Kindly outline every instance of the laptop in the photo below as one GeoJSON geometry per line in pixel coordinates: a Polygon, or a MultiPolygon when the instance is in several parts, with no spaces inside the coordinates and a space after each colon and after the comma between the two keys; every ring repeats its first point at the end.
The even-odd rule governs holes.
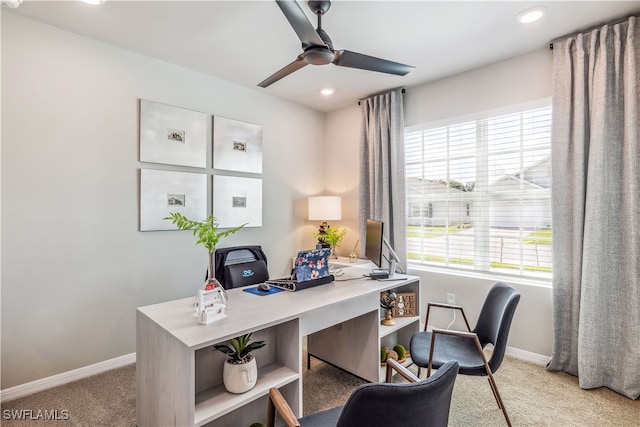
{"type": "Polygon", "coordinates": [[[291,277],[267,280],[266,283],[285,290],[294,291],[304,289],[322,284],[329,283],[334,280],[334,276],[330,274],[329,269],[328,261],[331,250],[328,248],[318,249],[298,252],[291,277]]]}

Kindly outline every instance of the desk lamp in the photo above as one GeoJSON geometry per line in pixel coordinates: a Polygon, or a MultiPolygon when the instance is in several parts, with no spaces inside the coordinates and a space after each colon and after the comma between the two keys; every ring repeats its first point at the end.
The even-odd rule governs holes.
{"type": "Polygon", "coordinates": [[[322,221],[318,233],[321,236],[318,240],[318,245],[324,248],[329,248],[328,244],[323,242],[322,235],[326,234],[325,227],[329,227],[327,221],[334,220],[341,220],[341,197],[337,196],[315,196],[308,198],[308,220],[313,221],[322,221]]]}

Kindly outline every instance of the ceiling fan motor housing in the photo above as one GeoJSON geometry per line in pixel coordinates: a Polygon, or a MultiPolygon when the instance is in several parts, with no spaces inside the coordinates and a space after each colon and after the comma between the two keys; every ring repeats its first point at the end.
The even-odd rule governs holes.
{"type": "Polygon", "coordinates": [[[310,0],[308,3],[310,9],[317,15],[322,15],[328,11],[331,5],[331,1],[327,0],[310,0]]]}
{"type": "Polygon", "coordinates": [[[304,60],[309,64],[316,65],[325,65],[331,63],[334,59],[334,52],[329,49],[325,47],[310,47],[304,51],[303,56],[304,60]]]}

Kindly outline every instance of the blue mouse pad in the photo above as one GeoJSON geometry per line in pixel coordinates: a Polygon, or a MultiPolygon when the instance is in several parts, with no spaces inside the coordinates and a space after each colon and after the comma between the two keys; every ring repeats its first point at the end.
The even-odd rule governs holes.
{"type": "Polygon", "coordinates": [[[284,289],[279,288],[272,286],[271,286],[268,291],[262,291],[260,290],[256,287],[246,287],[242,290],[244,291],[253,294],[261,296],[264,296],[274,294],[283,291],[284,289]]]}

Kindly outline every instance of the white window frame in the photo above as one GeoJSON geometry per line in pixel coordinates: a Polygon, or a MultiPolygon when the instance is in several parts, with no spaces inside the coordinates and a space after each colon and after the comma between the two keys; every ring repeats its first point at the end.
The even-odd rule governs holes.
{"type": "MultiPolygon", "coordinates": [[[[552,278],[552,273],[545,276],[523,273],[522,261],[518,274],[500,273],[490,270],[490,255],[487,249],[489,242],[489,226],[484,227],[478,227],[474,240],[474,268],[459,268],[459,266],[448,264],[417,262],[408,257],[409,268],[432,270],[440,272],[495,279],[501,276],[517,281],[550,286],[552,278]]],[[[405,127],[405,134],[420,131],[450,126],[471,121],[480,121],[496,117],[543,108],[551,108],[551,99],[547,98],[539,101],[513,106],[455,118],[405,127]]],[[[469,212],[473,210],[474,202],[479,199],[474,198],[472,202],[464,201],[466,215],[469,216],[469,212]]],[[[482,177],[476,177],[476,185],[489,187],[486,182],[480,182],[482,177]]],[[[480,126],[475,126],[478,132],[487,132],[480,126]]],[[[451,257],[447,242],[446,256],[451,257]]],[[[486,156],[486,150],[481,151],[480,156],[486,156]]],[[[546,190],[550,199],[550,187],[546,190]]],[[[479,200],[479,204],[483,204],[483,200],[479,200]]],[[[478,158],[478,150],[475,157],[478,158]]],[[[448,199],[445,195],[444,199],[448,199]]]]}

